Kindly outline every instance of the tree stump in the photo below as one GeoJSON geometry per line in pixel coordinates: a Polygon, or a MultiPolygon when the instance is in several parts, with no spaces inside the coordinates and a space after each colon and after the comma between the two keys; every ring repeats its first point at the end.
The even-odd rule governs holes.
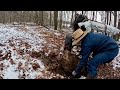
{"type": "Polygon", "coordinates": [[[79,58],[78,56],[74,54],[67,50],[66,49],[63,53],[63,56],[60,63],[66,75],[67,75],[71,74],[74,69],[75,71],[75,67],[76,68],[78,64],[80,59],[79,58]]]}

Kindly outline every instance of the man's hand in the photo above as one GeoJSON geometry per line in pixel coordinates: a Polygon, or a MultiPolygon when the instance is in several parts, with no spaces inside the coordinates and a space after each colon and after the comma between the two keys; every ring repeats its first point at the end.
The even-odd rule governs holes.
{"type": "Polygon", "coordinates": [[[80,78],[81,76],[82,75],[78,74],[74,71],[72,72],[72,76],[70,76],[70,79],[80,78]]]}
{"type": "Polygon", "coordinates": [[[77,74],[74,70],[72,73],[73,77],[74,76],[77,74]]]}

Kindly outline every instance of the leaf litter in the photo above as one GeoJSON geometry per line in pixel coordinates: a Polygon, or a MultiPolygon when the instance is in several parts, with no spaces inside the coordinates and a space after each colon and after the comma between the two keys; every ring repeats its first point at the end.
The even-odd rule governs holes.
{"type": "MultiPolygon", "coordinates": [[[[65,35],[70,31],[65,32],[65,31],[62,32],[50,29],[48,31],[48,29],[41,26],[34,26],[24,25],[26,26],[19,25],[21,26],[8,25],[0,24],[0,69],[0,78],[3,79],[65,79],[64,72],[60,66],[61,57],[63,54],[63,48],[65,35]]],[[[120,77],[120,68],[119,70],[120,64],[120,56],[118,55],[113,61],[105,66],[100,66],[99,69],[98,75],[98,79],[119,79],[120,77]]],[[[84,77],[81,77],[81,79],[84,79],[84,77]]]]}

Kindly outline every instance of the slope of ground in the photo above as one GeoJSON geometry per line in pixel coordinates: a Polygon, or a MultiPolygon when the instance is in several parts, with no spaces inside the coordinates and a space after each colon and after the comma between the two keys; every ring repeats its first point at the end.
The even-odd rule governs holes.
{"type": "MultiPolygon", "coordinates": [[[[62,46],[62,42],[58,45],[56,37],[57,38],[62,39],[60,38],[59,38],[61,34],[58,33],[54,31],[54,34],[52,30],[50,31],[44,31],[48,29],[42,27],[36,26],[26,26],[18,25],[20,26],[6,25],[2,25],[1,23],[0,30],[0,69],[1,67],[0,74],[1,78],[6,79],[19,79],[23,78],[28,79],[33,79],[37,78],[38,75],[40,79],[41,78],[51,78],[54,76],[55,76],[53,73],[46,70],[47,69],[46,64],[44,65],[42,58],[47,57],[50,53],[51,51],[61,52],[56,50],[59,50],[62,46]],[[56,47],[57,49],[55,49],[56,47]],[[57,43],[54,43],[55,42],[57,43]]],[[[58,76],[60,77],[60,75],[56,75],[58,76]]],[[[54,53],[56,52],[52,52],[54,53]]]]}
{"type": "MultiPolygon", "coordinates": [[[[60,79],[67,78],[62,74],[60,76],[60,72],[62,73],[62,69],[61,71],[60,70],[59,66],[59,62],[60,62],[63,49],[64,38],[68,31],[66,31],[62,32],[50,29],[45,28],[41,26],[34,26],[24,25],[26,26],[20,25],[16,25],[18,26],[12,25],[8,25],[0,24],[0,78],[7,79],[60,79]]],[[[119,54],[112,63],[108,64],[105,68],[106,71],[102,72],[104,67],[100,67],[99,74],[98,72],[99,76],[98,78],[102,79],[105,78],[118,78],[120,77],[119,72],[120,72],[119,67],[120,59],[119,54]],[[114,69],[113,67],[114,65],[114,69]],[[105,73],[105,77],[104,75],[105,73]]]]}

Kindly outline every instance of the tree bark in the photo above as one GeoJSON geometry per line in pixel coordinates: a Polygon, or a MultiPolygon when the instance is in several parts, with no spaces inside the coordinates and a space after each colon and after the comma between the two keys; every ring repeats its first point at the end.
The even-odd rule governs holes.
{"type": "Polygon", "coordinates": [[[43,17],[43,13],[45,12],[41,11],[41,26],[45,25],[44,24],[43,17]]]}
{"type": "Polygon", "coordinates": [[[94,10],[92,14],[93,14],[92,20],[94,20],[95,14],[94,10]]]}
{"type": "Polygon", "coordinates": [[[82,14],[84,14],[84,11],[82,11],[82,14]]]}
{"type": "Polygon", "coordinates": [[[58,11],[54,11],[54,30],[57,30],[58,20],[57,22],[58,16],[58,11]]]}
{"type": "Polygon", "coordinates": [[[51,27],[51,22],[52,18],[51,11],[50,12],[50,25],[51,27]]]}
{"type": "Polygon", "coordinates": [[[75,16],[74,16],[76,20],[77,12],[76,10],[75,12],[75,16]]]}
{"type": "Polygon", "coordinates": [[[120,29],[120,20],[119,18],[118,25],[118,29],[120,29]]]}
{"type": "Polygon", "coordinates": [[[72,11],[71,22],[71,27],[73,22],[73,17],[74,11],[72,11]]]}
{"type": "Polygon", "coordinates": [[[106,17],[107,15],[106,22],[108,26],[109,16],[109,11],[106,11],[106,17]]]}
{"type": "Polygon", "coordinates": [[[59,27],[61,31],[62,28],[62,12],[61,10],[60,16],[60,20],[59,27]]]}
{"type": "Polygon", "coordinates": [[[117,11],[114,11],[114,27],[116,27],[117,17],[117,11]]]}
{"type": "Polygon", "coordinates": [[[109,25],[111,24],[111,10],[110,12],[110,16],[109,25]]]}
{"type": "Polygon", "coordinates": [[[97,11],[95,11],[95,22],[97,19],[97,11]]]}

